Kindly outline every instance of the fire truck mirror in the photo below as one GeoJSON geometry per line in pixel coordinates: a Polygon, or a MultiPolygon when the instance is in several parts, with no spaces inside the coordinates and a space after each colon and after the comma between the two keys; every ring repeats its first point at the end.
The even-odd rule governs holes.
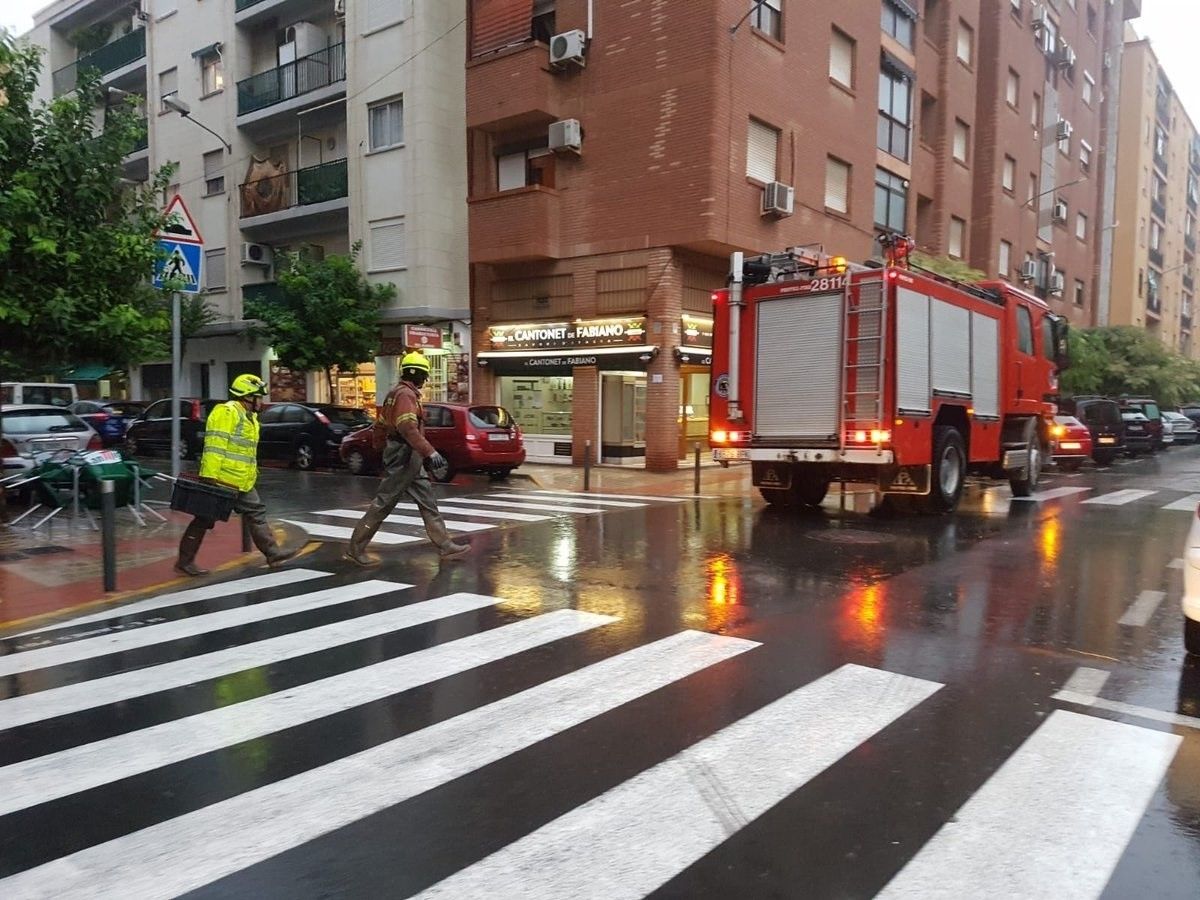
{"type": "Polygon", "coordinates": [[[1052,318],[1055,352],[1055,363],[1059,372],[1064,371],[1069,368],[1071,363],[1069,351],[1069,325],[1067,320],[1063,317],[1052,318]]]}

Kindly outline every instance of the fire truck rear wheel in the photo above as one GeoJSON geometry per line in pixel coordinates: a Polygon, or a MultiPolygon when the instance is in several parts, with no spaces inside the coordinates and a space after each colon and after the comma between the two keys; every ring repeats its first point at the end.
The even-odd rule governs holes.
{"type": "Polygon", "coordinates": [[[966,470],[966,457],[965,446],[961,435],[957,429],[949,426],[938,427],[935,435],[932,464],[930,492],[924,505],[930,512],[951,512],[957,507],[964,487],[966,470]]]}
{"type": "Polygon", "coordinates": [[[819,507],[827,494],[830,483],[828,479],[820,475],[808,475],[796,473],[794,477],[792,490],[795,494],[796,504],[811,507],[819,507]]]}

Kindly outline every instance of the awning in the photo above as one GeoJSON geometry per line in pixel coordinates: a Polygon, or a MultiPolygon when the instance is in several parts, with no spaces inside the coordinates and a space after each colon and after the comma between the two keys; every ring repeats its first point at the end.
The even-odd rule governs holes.
{"type": "Polygon", "coordinates": [[[92,382],[102,380],[114,370],[110,367],[100,364],[86,364],[74,368],[66,372],[62,377],[62,381],[70,383],[79,382],[92,382]]]}
{"type": "Polygon", "coordinates": [[[916,75],[915,71],[898,58],[886,50],[881,50],[881,65],[892,72],[896,75],[911,82],[915,81],[916,75]]]}
{"type": "Polygon", "coordinates": [[[684,345],[676,348],[675,351],[676,358],[682,363],[696,365],[711,365],[712,349],[710,348],[689,346],[684,345]]]}
{"type": "Polygon", "coordinates": [[[201,48],[195,51],[191,54],[193,58],[196,58],[216,54],[222,46],[220,42],[216,42],[201,48]]]}
{"type": "Polygon", "coordinates": [[[657,356],[659,349],[657,345],[632,345],[626,346],[587,348],[560,350],[486,351],[477,354],[478,365],[491,367],[495,372],[503,374],[569,374],[574,367],[585,366],[595,366],[602,369],[615,369],[644,368],[646,364],[657,356]]]}

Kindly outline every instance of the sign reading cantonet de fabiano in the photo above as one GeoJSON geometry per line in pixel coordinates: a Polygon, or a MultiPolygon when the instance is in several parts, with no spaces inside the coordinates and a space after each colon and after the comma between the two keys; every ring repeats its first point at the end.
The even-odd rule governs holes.
{"type": "Polygon", "coordinates": [[[645,343],[646,333],[644,316],[623,319],[593,320],[559,323],[536,323],[517,325],[494,326],[489,329],[489,346],[495,351],[510,350],[554,349],[586,347],[609,347],[645,343]]]}
{"type": "Polygon", "coordinates": [[[162,255],[156,262],[153,283],[155,287],[161,289],[169,284],[182,293],[197,294],[203,290],[203,240],[197,227],[181,196],[175,194],[165,210],[166,225],[155,235],[162,255]]]}

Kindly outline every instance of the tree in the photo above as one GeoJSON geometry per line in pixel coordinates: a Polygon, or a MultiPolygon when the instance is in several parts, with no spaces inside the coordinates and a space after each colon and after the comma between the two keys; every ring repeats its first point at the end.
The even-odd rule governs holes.
{"type": "Polygon", "coordinates": [[[972,268],[962,260],[949,257],[935,257],[919,252],[913,252],[910,257],[912,264],[921,268],[955,280],[971,283],[986,279],[986,274],[982,271],[972,268]]]}
{"type": "Polygon", "coordinates": [[[145,123],[130,101],[106,108],[106,95],[94,71],[81,71],[76,91],[47,103],[34,102],[41,62],[39,51],[0,32],[0,367],[8,378],[44,375],[87,360],[117,366],[155,356],[169,327],[169,314],[159,294],[141,289],[151,274],[157,251],[154,233],[163,224],[160,203],[170,170],[159,170],[147,185],[133,186],[122,180],[122,160],[141,135],[145,123]],[[96,116],[104,108],[103,128],[97,131],[96,116]]]}
{"type": "Polygon", "coordinates": [[[348,255],[332,254],[318,261],[296,253],[284,254],[278,279],[279,297],[247,299],[246,317],[259,321],[253,332],[270,344],[283,365],[297,371],[323,370],[333,398],[333,368],[353,372],[361,360],[373,356],[378,342],[378,322],[380,310],[397,293],[393,284],[370,284],[355,265],[362,244],[356,243],[348,255]]]}
{"type": "Polygon", "coordinates": [[[1175,406],[1200,396],[1200,363],[1170,351],[1155,337],[1140,327],[1117,326],[1070,332],[1071,367],[1061,376],[1061,386],[1065,394],[1078,395],[1084,394],[1152,396],[1165,406],[1175,406]]]}

